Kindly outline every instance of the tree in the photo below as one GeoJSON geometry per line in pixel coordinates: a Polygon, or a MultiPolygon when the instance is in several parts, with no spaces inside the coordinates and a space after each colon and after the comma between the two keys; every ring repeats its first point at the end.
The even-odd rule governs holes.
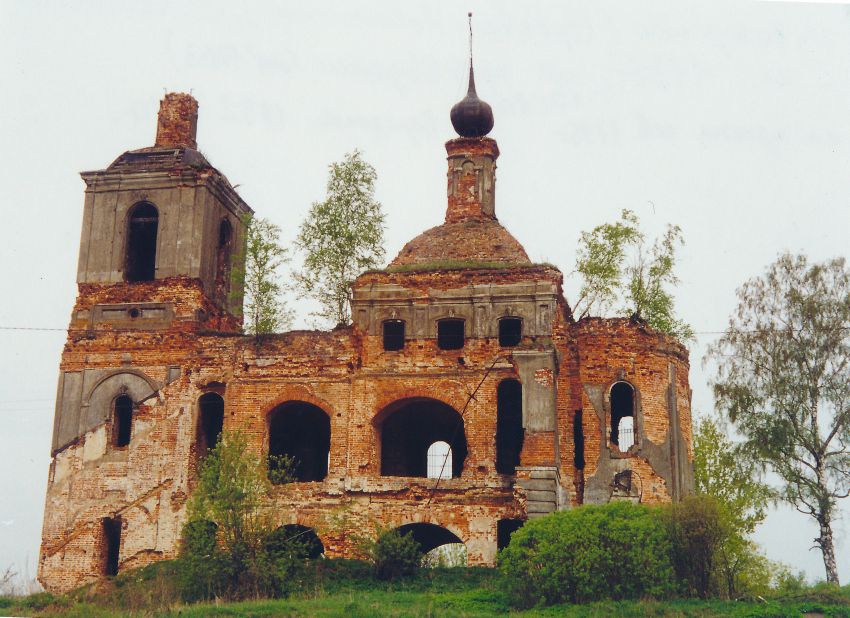
{"type": "MultiPolygon", "coordinates": [[[[216,554],[210,552],[210,564],[227,579],[226,596],[243,596],[247,593],[255,594],[263,587],[264,543],[272,529],[266,504],[270,493],[270,486],[262,459],[249,453],[245,436],[238,432],[224,433],[216,446],[205,457],[200,468],[196,486],[188,505],[188,521],[184,529],[184,549],[198,553],[210,547],[216,547],[216,554]],[[218,541],[211,544],[208,539],[211,532],[218,541]]],[[[198,556],[184,551],[185,561],[197,560],[198,556]]]]}
{"type": "Polygon", "coordinates": [[[716,557],[717,579],[725,595],[732,598],[754,579],[755,571],[763,572],[766,561],[748,537],[764,519],[767,513],[767,505],[774,499],[774,492],[760,480],[760,467],[741,446],[733,443],[728,437],[720,424],[714,418],[705,418],[696,425],[694,433],[694,472],[696,493],[715,499],[721,510],[721,515],[728,532],[721,545],[716,557]]]}
{"type": "Polygon", "coordinates": [[[645,320],[651,327],[683,340],[691,339],[693,332],[688,324],[675,317],[674,300],[669,288],[680,282],[674,272],[677,246],[684,244],[680,227],[669,224],[664,234],[648,247],[639,226],[639,219],[632,211],[625,209],[621,215],[621,221],[599,225],[591,231],[582,233],[579,242],[575,269],[582,277],[582,286],[573,310],[579,318],[607,312],[618,300],[624,304],[617,313],[645,320]]]}
{"type": "Polygon", "coordinates": [[[322,308],[315,314],[339,324],[347,324],[351,318],[349,305],[352,281],[364,270],[378,267],[384,257],[383,239],[384,219],[380,204],[374,198],[374,186],[377,175],[374,168],[361,158],[361,153],[356,150],[345,155],[344,161],[330,164],[326,200],[313,203],[306,219],[301,225],[296,243],[305,253],[304,269],[295,276],[303,294],[317,300],[322,308]]]}
{"type": "Polygon", "coordinates": [[[716,402],[746,439],[745,448],[769,466],[782,481],[780,496],[802,513],[814,518],[821,534],[813,541],[822,552],[828,582],[838,583],[832,526],[837,501],[850,493],[850,285],[850,276],[843,257],[810,265],[806,256],[783,254],[769,267],[765,276],[751,279],[738,290],[739,303],[722,338],[708,352],[718,365],[713,385],[716,402]]]}
{"type": "Polygon", "coordinates": [[[258,336],[278,332],[291,324],[292,315],[283,302],[279,271],[280,266],[289,260],[286,248],[281,246],[279,240],[281,231],[278,226],[262,218],[248,217],[245,221],[247,232],[247,238],[244,250],[244,270],[236,272],[236,276],[244,277],[246,332],[258,336]]]}
{"type": "Polygon", "coordinates": [[[712,418],[705,418],[696,424],[694,435],[694,476],[696,493],[716,498],[729,514],[732,525],[742,535],[750,535],[766,516],[768,506],[775,495],[771,488],[760,480],[759,464],[747,455],[746,449],[730,440],[718,422],[712,418]]]}
{"type": "Polygon", "coordinates": [[[284,527],[275,529],[272,517],[271,486],[265,461],[249,450],[246,437],[238,432],[226,433],[202,461],[196,485],[188,506],[188,519],[183,529],[180,562],[180,578],[184,600],[194,600],[216,596],[235,598],[264,595],[284,596],[296,586],[295,575],[311,551],[310,539],[301,533],[292,533],[284,527]]]}

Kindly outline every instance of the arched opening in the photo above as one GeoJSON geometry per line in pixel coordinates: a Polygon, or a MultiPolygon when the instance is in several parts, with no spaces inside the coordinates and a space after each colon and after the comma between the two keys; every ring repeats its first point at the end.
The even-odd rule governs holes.
{"type": "Polygon", "coordinates": [[[218,525],[212,521],[205,519],[192,519],[183,526],[180,539],[181,545],[188,555],[201,556],[214,556],[218,546],[217,537],[218,525]]]}
{"type": "Polygon", "coordinates": [[[445,350],[455,350],[464,348],[465,338],[465,323],[463,319],[452,318],[450,319],[442,319],[437,322],[437,340],[439,348],[445,350]]]}
{"type": "Polygon", "coordinates": [[[380,414],[377,425],[380,433],[381,455],[381,475],[388,476],[428,477],[428,451],[435,443],[442,442],[448,446],[451,454],[450,477],[460,477],[467,452],[467,445],[462,416],[450,406],[434,399],[417,398],[397,402],[380,414]]]}
{"type": "Polygon", "coordinates": [[[404,348],[405,340],[405,322],[401,320],[387,320],[383,322],[383,349],[387,351],[397,351],[404,348]]]}
{"type": "Polygon", "coordinates": [[[132,208],[129,215],[125,263],[125,278],[127,282],[149,281],[155,279],[155,271],[158,225],[158,212],[155,206],[147,202],[142,202],[132,208]]]}
{"type": "Polygon", "coordinates": [[[499,320],[499,343],[501,347],[513,347],[520,344],[522,336],[522,319],[515,317],[504,317],[499,320]]]}
{"type": "Polygon", "coordinates": [[[634,389],[628,382],[616,382],[612,387],[610,392],[611,412],[610,443],[617,446],[620,451],[624,452],[635,443],[634,410],[634,389]]]}
{"type": "Polygon", "coordinates": [[[105,576],[114,576],[118,574],[119,566],[122,521],[119,516],[114,518],[103,518],[102,523],[103,551],[103,563],[102,571],[105,576]]]}
{"type": "Polygon", "coordinates": [[[325,549],[314,529],[298,524],[290,524],[276,528],[266,539],[265,546],[273,558],[277,556],[286,557],[292,557],[300,559],[315,559],[321,557],[324,553],[325,549]]]}
{"type": "Polygon", "coordinates": [[[451,478],[452,470],[452,453],[451,448],[447,442],[441,441],[436,441],[428,448],[427,457],[427,477],[443,479],[451,478]]]}
{"type": "Polygon", "coordinates": [[[462,543],[462,540],[449,530],[438,525],[427,523],[413,523],[400,526],[397,530],[401,535],[405,535],[409,534],[418,544],[422,553],[426,554],[439,547],[447,545],[462,543]]]}
{"type": "Polygon", "coordinates": [[[291,466],[291,478],[285,479],[281,475],[276,482],[297,481],[321,481],[327,476],[330,445],[330,418],[321,408],[309,403],[298,401],[291,401],[277,406],[269,415],[269,442],[268,449],[270,474],[274,480],[274,471],[280,472],[282,466],[291,466]]]}
{"type": "Polygon", "coordinates": [[[509,544],[511,536],[515,531],[522,527],[525,521],[520,519],[500,519],[497,523],[497,549],[501,550],[507,547],[509,544]]]}
{"type": "Polygon", "coordinates": [[[216,257],[216,268],[215,285],[217,295],[221,298],[226,298],[229,291],[232,247],[232,238],[233,234],[231,225],[227,219],[223,219],[220,224],[219,229],[216,257]]]}
{"type": "Polygon", "coordinates": [[[520,462],[520,456],[524,440],[524,431],[522,421],[522,387],[520,381],[513,379],[506,379],[499,383],[497,390],[496,468],[497,472],[503,474],[515,474],[516,468],[520,462]]]}
{"type": "Polygon", "coordinates": [[[445,568],[466,567],[468,556],[466,547],[463,543],[456,542],[441,545],[425,553],[422,559],[421,566],[425,568],[435,568],[440,567],[445,568]]]}
{"type": "Polygon", "coordinates": [[[210,392],[200,396],[198,403],[199,409],[197,442],[199,456],[203,457],[210,450],[215,448],[222,432],[224,413],[224,400],[218,393],[210,392]]]}
{"type": "Polygon", "coordinates": [[[133,402],[130,396],[122,394],[115,399],[113,405],[113,444],[117,447],[124,447],[128,445],[131,439],[132,427],[133,402]]]}

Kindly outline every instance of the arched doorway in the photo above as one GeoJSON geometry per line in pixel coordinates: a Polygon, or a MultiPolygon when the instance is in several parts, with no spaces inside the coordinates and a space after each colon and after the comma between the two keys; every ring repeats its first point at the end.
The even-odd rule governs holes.
{"type": "Polygon", "coordinates": [[[517,379],[505,379],[499,383],[497,390],[496,468],[497,472],[501,474],[515,474],[516,468],[520,463],[520,457],[524,440],[524,432],[522,414],[522,385],[517,379]]]}
{"type": "Polygon", "coordinates": [[[209,451],[215,448],[222,433],[224,414],[224,400],[217,392],[207,392],[198,399],[198,416],[197,437],[198,453],[200,457],[204,457],[209,451]]]}
{"type": "Polygon", "coordinates": [[[291,467],[291,474],[288,480],[301,481],[321,481],[327,476],[330,445],[330,418],[324,410],[312,404],[300,401],[291,401],[279,405],[268,415],[269,437],[268,449],[270,474],[286,461],[291,467]]]}
{"type": "Polygon", "coordinates": [[[298,558],[316,559],[324,554],[325,549],[314,529],[298,524],[290,524],[279,527],[268,536],[265,543],[266,548],[272,555],[279,554],[293,554],[298,558]]]}
{"type": "Polygon", "coordinates": [[[434,399],[415,398],[396,402],[389,406],[376,417],[376,426],[380,435],[381,453],[381,476],[392,476],[429,477],[429,450],[439,441],[449,446],[448,453],[442,452],[446,464],[441,476],[460,477],[467,454],[467,444],[462,416],[449,405],[434,399]]]}
{"type": "Polygon", "coordinates": [[[413,523],[400,526],[397,530],[401,535],[405,535],[409,534],[418,544],[423,554],[427,554],[438,547],[455,544],[463,544],[463,541],[456,535],[447,529],[438,525],[429,523],[413,523]]]}

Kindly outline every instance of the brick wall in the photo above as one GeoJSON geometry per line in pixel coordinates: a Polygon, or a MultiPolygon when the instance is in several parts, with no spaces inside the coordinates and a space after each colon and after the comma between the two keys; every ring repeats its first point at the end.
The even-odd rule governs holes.
{"type": "MultiPolygon", "coordinates": [[[[95,428],[53,457],[47,494],[39,577],[49,590],[64,591],[97,578],[103,570],[101,519],[119,516],[123,522],[120,562],[124,569],[175,556],[196,460],[197,399],[210,389],[222,394],[225,402],[224,430],[242,430],[256,454],[265,454],[268,438],[267,415],[284,401],[305,401],[327,412],[331,428],[330,466],[325,481],[288,484],[274,488],[275,513],[280,525],[295,523],[315,528],[329,556],[355,556],[358,538],[378,527],[426,521],[449,529],[467,545],[470,564],[493,565],[496,551],[496,528],[499,518],[525,518],[524,492],[515,486],[512,477],[495,473],[496,393],[500,380],[519,377],[513,362],[491,363],[507,353],[494,338],[471,338],[461,351],[438,350],[433,339],[411,339],[401,352],[384,352],[381,337],[350,327],[327,332],[297,331],[258,340],[206,330],[213,324],[236,327],[207,300],[198,281],[177,278],[129,286],[81,286],[61,364],[63,370],[109,369],[138,371],[166,386],[138,407],[128,448],[110,446],[108,425],[95,428]],[[461,412],[469,451],[460,478],[441,480],[380,476],[380,424],[385,413],[399,402],[419,398],[436,399],[461,412]],[[107,324],[92,324],[86,313],[99,303],[143,301],[172,302],[175,322],[161,330],[123,330],[107,324]],[[174,366],[179,368],[177,379],[166,380],[174,366]]],[[[550,337],[524,339],[519,349],[558,348],[558,371],[533,378],[550,381],[557,389],[557,430],[526,433],[521,458],[523,467],[557,463],[568,506],[582,503],[584,485],[613,455],[598,427],[587,389],[625,378],[640,392],[645,440],[661,446],[667,438],[670,364],[677,366],[675,389],[683,434],[692,458],[686,352],[682,347],[644,327],[621,320],[587,320],[574,324],[565,301],[561,302],[550,337]],[[571,422],[578,409],[584,409],[585,470],[575,470],[571,422]]],[[[542,266],[539,272],[515,271],[367,274],[357,284],[392,281],[415,289],[456,288],[488,280],[499,283],[549,273],[560,283],[560,273],[542,266]]],[[[671,499],[665,480],[643,453],[615,457],[615,464],[628,466],[640,480],[642,500],[651,502],[671,499]]]]}

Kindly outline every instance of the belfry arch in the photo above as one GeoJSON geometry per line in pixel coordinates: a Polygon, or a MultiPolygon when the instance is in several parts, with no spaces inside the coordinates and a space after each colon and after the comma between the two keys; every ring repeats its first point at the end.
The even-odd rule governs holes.
{"type": "Polygon", "coordinates": [[[150,281],[155,279],[159,213],[156,207],[149,202],[140,202],[131,208],[128,214],[127,233],[124,271],[126,282],[150,281]]]}

